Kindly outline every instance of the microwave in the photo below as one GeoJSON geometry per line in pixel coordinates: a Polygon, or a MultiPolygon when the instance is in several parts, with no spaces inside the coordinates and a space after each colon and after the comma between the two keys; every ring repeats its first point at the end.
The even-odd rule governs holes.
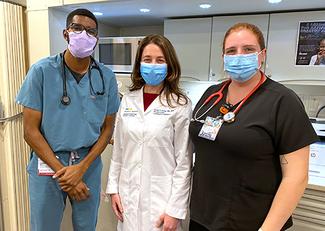
{"type": "Polygon", "coordinates": [[[103,37],[99,38],[98,43],[95,49],[94,54],[95,59],[102,63],[116,73],[131,73],[133,68],[133,63],[134,65],[137,50],[140,43],[144,36],[139,37],[103,37]]]}

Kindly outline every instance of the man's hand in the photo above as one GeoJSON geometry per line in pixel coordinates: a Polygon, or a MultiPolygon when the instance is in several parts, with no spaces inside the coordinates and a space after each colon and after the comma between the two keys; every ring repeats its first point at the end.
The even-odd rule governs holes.
{"type": "Polygon", "coordinates": [[[64,167],[57,171],[53,177],[54,179],[58,178],[58,182],[62,190],[67,192],[71,190],[75,187],[80,183],[85,172],[84,168],[79,164],[75,164],[77,165],[73,165],[64,167]]]}
{"type": "Polygon", "coordinates": [[[162,226],[164,226],[163,227],[162,231],[176,231],[178,223],[179,223],[179,219],[175,218],[170,216],[165,213],[160,216],[158,221],[157,222],[156,227],[158,228],[162,226]]]}
{"type": "Polygon", "coordinates": [[[90,194],[89,189],[84,182],[80,181],[79,184],[75,185],[77,186],[71,189],[71,190],[67,192],[70,198],[74,200],[79,201],[86,200],[89,196],[90,194]]]}

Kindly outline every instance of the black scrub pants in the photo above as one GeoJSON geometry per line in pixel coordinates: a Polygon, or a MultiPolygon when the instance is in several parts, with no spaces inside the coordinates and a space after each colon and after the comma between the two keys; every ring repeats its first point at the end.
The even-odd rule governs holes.
{"type": "Polygon", "coordinates": [[[209,230],[200,224],[192,220],[190,220],[190,222],[189,231],[209,231],[209,230]]]}

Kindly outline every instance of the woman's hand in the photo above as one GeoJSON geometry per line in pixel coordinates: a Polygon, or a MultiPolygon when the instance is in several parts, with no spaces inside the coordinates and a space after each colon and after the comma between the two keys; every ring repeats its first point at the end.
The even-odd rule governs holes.
{"type": "Polygon", "coordinates": [[[119,194],[111,194],[111,200],[112,208],[115,214],[119,221],[123,222],[123,208],[121,202],[121,200],[119,194]]]}
{"type": "Polygon", "coordinates": [[[179,223],[179,219],[175,218],[170,216],[165,213],[160,216],[158,221],[157,222],[156,227],[158,228],[162,226],[164,226],[163,227],[162,231],[176,231],[178,223],[179,223]]]}

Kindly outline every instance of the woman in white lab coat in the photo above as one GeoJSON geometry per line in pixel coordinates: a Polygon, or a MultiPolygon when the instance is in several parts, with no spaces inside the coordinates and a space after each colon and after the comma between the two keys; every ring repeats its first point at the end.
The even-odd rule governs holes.
{"type": "Polygon", "coordinates": [[[119,111],[117,115],[114,137],[114,145],[106,193],[111,195],[112,207],[118,219],[117,230],[132,231],[175,230],[179,231],[184,230],[184,222],[180,222],[186,218],[189,198],[192,153],[188,130],[191,114],[191,104],[189,100],[179,89],[180,67],[174,48],[167,38],[160,35],[149,35],[143,39],[137,51],[136,60],[131,78],[132,82],[129,93],[123,96],[119,111]]]}

